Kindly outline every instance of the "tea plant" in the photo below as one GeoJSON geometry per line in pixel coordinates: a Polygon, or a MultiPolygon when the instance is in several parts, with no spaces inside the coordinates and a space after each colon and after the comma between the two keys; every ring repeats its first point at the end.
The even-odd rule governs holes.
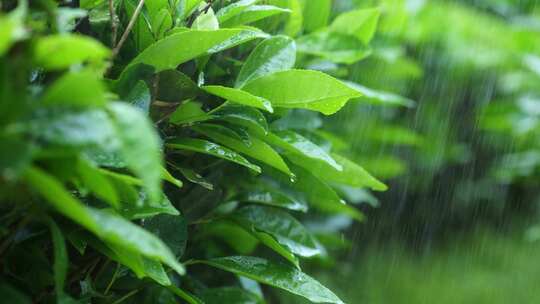
{"type": "Polygon", "coordinates": [[[322,65],[350,65],[368,56],[379,13],[375,8],[349,11],[329,22],[331,1],[269,0],[216,1],[178,0],[151,0],[11,1],[1,2],[0,29],[0,166],[1,190],[0,294],[7,303],[175,303],[181,299],[189,303],[261,303],[272,300],[272,289],[261,290],[261,284],[285,290],[316,303],[342,303],[338,296],[301,270],[303,261],[332,261],[329,252],[340,233],[331,229],[320,235],[312,227],[323,227],[325,216],[338,214],[361,222],[363,214],[341,198],[342,188],[383,190],[387,187],[346,156],[337,137],[321,129],[322,116],[336,113],[350,100],[380,104],[403,104],[403,101],[317,71],[322,65]]]}

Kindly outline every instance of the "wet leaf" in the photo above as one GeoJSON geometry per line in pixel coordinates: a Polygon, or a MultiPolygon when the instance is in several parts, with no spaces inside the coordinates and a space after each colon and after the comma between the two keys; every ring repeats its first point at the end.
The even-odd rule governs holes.
{"type": "Polygon", "coordinates": [[[211,94],[232,102],[252,107],[255,107],[272,113],[273,109],[269,101],[239,89],[231,88],[215,85],[209,85],[207,86],[203,86],[202,89],[211,94]]]}
{"type": "Polygon", "coordinates": [[[260,167],[253,164],[237,153],[229,149],[209,141],[204,140],[200,139],[188,138],[176,138],[167,142],[166,145],[167,147],[175,149],[179,149],[203,153],[227,160],[238,164],[246,167],[258,173],[262,172],[261,171],[260,167]]]}
{"type": "Polygon", "coordinates": [[[312,257],[320,254],[321,252],[314,238],[303,226],[303,225],[294,218],[287,212],[276,208],[263,206],[252,205],[238,209],[232,216],[232,218],[250,231],[257,232],[263,232],[270,235],[282,246],[295,255],[303,257],[312,257]]]}
{"type": "Polygon", "coordinates": [[[315,303],[331,303],[342,304],[343,302],[333,293],[314,279],[293,267],[282,264],[274,263],[264,259],[255,257],[239,256],[232,256],[196,262],[201,263],[240,275],[245,276],[258,282],[280,288],[305,298],[315,303]]]}
{"type": "Polygon", "coordinates": [[[285,173],[290,176],[294,176],[279,154],[268,145],[255,137],[251,138],[252,145],[248,148],[241,140],[225,135],[219,131],[219,128],[215,128],[210,125],[205,125],[203,126],[195,126],[194,130],[234,150],[258,160],[271,166],[285,173]]]}

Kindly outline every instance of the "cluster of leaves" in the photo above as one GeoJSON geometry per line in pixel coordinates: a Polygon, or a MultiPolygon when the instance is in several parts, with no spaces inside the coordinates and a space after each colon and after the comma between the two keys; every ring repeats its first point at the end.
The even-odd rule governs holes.
{"type": "Polygon", "coordinates": [[[331,262],[329,252],[339,241],[339,230],[321,229],[328,214],[361,221],[363,214],[340,197],[345,185],[349,191],[386,190],[386,186],[348,158],[339,138],[321,129],[321,114],[329,115],[339,111],[350,99],[378,104],[404,104],[403,100],[350,82],[345,82],[314,69],[325,62],[342,65],[352,64],[368,56],[379,14],[375,9],[351,10],[329,22],[332,1],[271,0],[265,1],[135,0],[25,1],[2,1],[0,20],[0,109],[1,244],[0,293],[8,303],[52,302],[65,303],[175,303],[181,299],[189,303],[264,303],[260,283],[288,291],[316,303],[343,303],[335,294],[301,270],[300,261],[331,262]]]}

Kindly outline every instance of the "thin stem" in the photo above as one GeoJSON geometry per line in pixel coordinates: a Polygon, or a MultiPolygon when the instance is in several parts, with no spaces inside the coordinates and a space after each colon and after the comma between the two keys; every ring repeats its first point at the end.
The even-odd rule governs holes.
{"type": "Polygon", "coordinates": [[[116,16],[114,5],[114,0],[109,0],[109,11],[111,23],[111,48],[115,48],[116,44],[117,36],[118,25],[116,21],[117,17],[116,16]]]}
{"type": "Polygon", "coordinates": [[[135,294],[140,290],[136,289],[128,293],[119,299],[112,303],[113,304],[118,304],[124,301],[135,294]]]}
{"type": "Polygon", "coordinates": [[[144,0],[140,0],[134,12],[134,13],[129,22],[117,45],[114,47],[113,52],[113,57],[117,55],[125,42],[131,31],[138,17],[142,10],[144,4],[144,0]]]}
{"type": "Polygon", "coordinates": [[[120,265],[118,262],[112,277],[104,292],[104,295],[108,295],[107,294],[114,283],[119,272],[120,266],[120,265]]]}

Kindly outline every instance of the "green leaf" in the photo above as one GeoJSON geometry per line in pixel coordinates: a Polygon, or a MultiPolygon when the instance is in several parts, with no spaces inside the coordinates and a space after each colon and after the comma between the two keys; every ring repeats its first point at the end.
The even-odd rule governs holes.
{"type": "Polygon", "coordinates": [[[343,302],[332,292],[317,281],[306,274],[293,267],[287,265],[274,263],[261,258],[244,256],[232,256],[202,261],[197,261],[197,263],[201,263],[243,276],[250,278],[261,283],[266,284],[283,289],[292,293],[303,297],[315,303],[331,303],[342,304],[343,302]]]}
{"type": "Polygon", "coordinates": [[[221,29],[217,30],[185,30],[181,32],[170,35],[158,41],[151,45],[139,54],[136,58],[132,60],[129,66],[142,63],[152,66],[159,72],[169,69],[174,69],[180,64],[205,54],[212,48],[242,32],[242,29],[221,29]]]}
{"type": "Polygon", "coordinates": [[[296,57],[296,46],[294,40],[285,36],[274,36],[263,41],[252,51],[246,60],[241,69],[236,80],[235,87],[240,88],[252,80],[269,74],[290,69],[294,66],[296,57]]]}
{"type": "Polygon", "coordinates": [[[297,256],[306,257],[312,257],[321,254],[321,251],[312,235],[306,230],[304,226],[288,213],[277,208],[254,205],[239,208],[231,217],[251,232],[263,232],[272,236],[278,243],[297,256]]]}
{"type": "Polygon", "coordinates": [[[252,190],[244,192],[234,198],[234,199],[242,202],[246,202],[259,204],[283,208],[290,210],[305,212],[308,210],[307,204],[302,200],[297,199],[291,196],[281,192],[274,191],[267,189],[261,190],[252,190]]]}
{"type": "Polygon", "coordinates": [[[222,287],[218,288],[204,289],[199,295],[202,300],[207,304],[235,303],[236,304],[260,304],[264,303],[262,299],[257,295],[249,291],[236,287],[222,287]]]}
{"type": "Polygon", "coordinates": [[[362,94],[362,97],[359,99],[373,104],[382,105],[387,105],[392,106],[392,105],[409,107],[410,108],[416,106],[414,101],[396,94],[391,93],[372,89],[353,82],[345,81],[345,83],[362,94]]]}
{"type": "Polygon", "coordinates": [[[352,35],[356,37],[365,44],[369,43],[375,34],[380,14],[380,10],[376,7],[371,9],[362,9],[354,10],[343,13],[336,17],[329,27],[331,31],[352,35]]]}
{"type": "Polygon", "coordinates": [[[255,137],[251,138],[252,144],[249,148],[241,141],[220,132],[220,129],[210,125],[202,125],[192,127],[194,130],[212,139],[213,140],[234,150],[249,156],[273,167],[287,174],[292,178],[294,176],[278,153],[275,151],[268,145],[255,137]]]}
{"type": "Polygon", "coordinates": [[[119,145],[119,143],[113,123],[105,111],[97,109],[92,109],[84,111],[59,111],[53,108],[38,112],[28,123],[29,132],[38,139],[50,145],[62,145],[76,147],[102,147],[108,151],[115,151],[119,145]]]}
{"type": "Polygon", "coordinates": [[[304,27],[307,32],[312,32],[326,26],[331,12],[332,0],[310,0],[308,1],[303,1],[304,5],[303,18],[304,23],[304,27]]]}
{"type": "Polygon", "coordinates": [[[36,168],[32,168],[27,170],[25,177],[28,183],[40,194],[59,212],[68,218],[79,224],[97,236],[108,244],[115,245],[130,251],[135,252],[149,258],[160,261],[166,264],[182,275],[185,271],[183,267],[176,259],[169,249],[160,239],[138,226],[111,212],[95,209],[84,205],[67,191],[60,182],[40,169],[36,168]]]}
{"type": "Polygon", "coordinates": [[[330,214],[344,214],[358,221],[363,221],[365,217],[359,210],[352,206],[346,204],[339,196],[330,186],[314,175],[309,171],[294,165],[293,169],[297,177],[297,181],[291,185],[295,189],[304,195],[309,205],[323,213],[330,214]]]}
{"type": "Polygon", "coordinates": [[[303,36],[297,39],[298,51],[302,53],[321,57],[336,63],[352,64],[365,58],[371,54],[371,49],[355,37],[351,35],[328,31],[318,31],[311,34],[303,36]]]}
{"type": "Polygon", "coordinates": [[[49,226],[51,232],[53,244],[54,258],[53,271],[54,269],[55,292],[59,301],[64,293],[64,287],[66,279],[68,268],[68,257],[66,248],[65,244],[65,240],[61,230],[57,225],[51,218],[47,218],[47,222],[49,226]]]}
{"type": "Polygon", "coordinates": [[[332,157],[343,167],[343,171],[331,170],[318,170],[321,168],[313,168],[312,172],[324,180],[356,187],[368,187],[376,191],[383,191],[387,190],[387,186],[372,176],[360,166],[348,159],[333,152],[332,157]]]}
{"type": "MultiPolygon", "coordinates": [[[[142,11],[139,15],[135,22],[132,32],[133,32],[131,38],[134,42],[135,50],[141,51],[145,49],[150,45],[155,42],[154,35],[151,28],[152,27],[148,13],[143,7],[142,11]]],[[[126,16],[133,16],[135,11],[138,4],[138,0],[127,0],[121,2],[124,4],[125,12],[126,16]]]]}
{"type": "Polygon", "coordinates": [[[283,130],[285,131],[277,131],[270,133],[265,138],[268,142],[285,150],[287,156],[293,153],[296,157],[294,159],[300,159],[298,166],[301,163],[309,167],[313,163],[321,162],[333,167],[333,170],[342,171],[342,166],[337,163],[326,151],[301,135],[292,131],[283,130]]]}
{"type": "Polygon", "coordinates": [[[212,118],[212,116],[208,114],[201,109],[202,105],[201,103],[189,100],[178,107],[169,118],[170,123],[179,125],[182,124],[191,124],[197,122],[204,121],[208,120],[212,118]]]}
{"type": "MultiPolygon", "coordinates": [[[[214,30],[219,29],[219,22],[214,13],[213,9],[211,7],[197,17],[194,21],[192,25],[193,30],[194,29],[207,29],[214,30]]],[[[205,8],[203,7],[207,5],[205,3],[201,3],[200,8],[205,8]]]]}
{"type": "Polygon", "coordinates": [[[182,181],[174,177],[166,168],[162,167],[162,179],[169,182],[173,184],[179,188],[181,188],[183,185],[182,181]]]}
{"type": "Polygon", "coordinates": [[[177,168],[187,180],[191,182],[199,185],[209,190],[214,190],[214,185],[202,177],[201,175],[189,168],[177,167],[177,168]]]}
{"type": "Polygon", "coordinates": [[[241,30],[239,33],[209,49],[207,53],[212,54],[217,53],[222,51],[236,46],[258,38],[267,38],[271,36],[265,33],[257,28],[246,26],[242,26],[242,27],[235,28],[241,30]]]}
{"type": "Polygon", "coordinates": [[[98,107],[106,105],[106,92],[100,76],[93,72],[87,71],[82,71],[80,72],[76,72],[66,73],[49,87],[42,98],[42,104],[49,106],[54,106],[61,105],[80,107],[98,107]]]}
{"type": "Polygon", "coordinates": [[[229,149],[208,141],[200,139],[186,138],[176,138],[165,143],[167,147],[175,149],[180,149],[203,153],[227,160],[239,164],[248,168],[260,174],[261,170],[259,166],[254,165],[237,153],[229,149]]]}
{"type": "Polygon", "coordinates": [[[39,38],[36,42],[34,48],[34,61],[40,66],[48,70],[54,70],[67,68],[71,65],[86,62],[90,62],[94,63],[102,61],[110,55],[110,51],[98,41],[87,36],[72,34],[64,34],[60,35],[50,35],[39,38]]]}
{"type": "Polygon", "coordinates": [[[270,5],[253,5],[246,8],[239,13],[225,21],[221,23],[223,27],[231,27],[235,26],[248,24],[268,17],[283,13],[289,13],[290,10],[270,5]]]}
{"type": "Polygon", "coordinates": [[[232,124],[243,126],[254,132],[258,134],[262,134],[266,135],[268,132],[268,125],[266,119],[262,113],[256,109],[244,106],[229,104],[227,104],[216,109],[212,111],[212,115],[217,119],[226,121],[232,124]]]}
{"type": "Polygon", "coordinates": [[[79,158],[77,165],[77,171],[80,178],[84,186],[98,197],[117,209],[120,205],[118,195],[113,185],[105,175],[93,163],[89,161],[84,158],[79,158]]]}
{"type": "Polygon", "coordinates": [[[152,217],[160,214],[179,215],[179,211],[174,207],[168,198],[164,195],[158,201],[151,200],[144,196],[144,194],[139,194],[136,200],[127,202],[122,209],[121,213],[125,218],[132,219],[143,219],[152,217]]]}
{"type": "Polygon", "coordinates": [[[200,90],[196,83],[183,73],[176,70],[166,70],[159,73],[158,96],[158,100],[170,102],[178,102],[196,97],[199,94],[200,90]]]}
{"type": "Polygon", "coordinates": [[[226,87],[217,85],[209,85],[201,87],[202,89],[211,94],[222,98],[232,102],[252,107],[255,107],[272,113],[273,109],[269,101],[263,98],[258,97],[246,92],[239,89],[231,88],[226,87]]]}
{"type": "Polygon", "coordinates": [[[149,113],[150,110],[151,96],[150,90],[144,81],[140,80],[136,84],[130,91],[128,95],[125,97],[125,101],[131,104],[145,113],[149,113]]]}
{"type": "Polygon", "coordinates": [[[173,25],[173,22],[172,17],[168,9],[167,8],[163,8],[160,10],[154,16],[153,13],[152,23],[151,27],[155,38],[158,40],[162,38],[165,34],[166,31],[170,29],[173,25]]]}
{"type": "Polygon", "coordinates": [[[12,44],[26,37],[27,31],[24,26],[24,19],[26,16],[28,8],[28,3],[25,1],[20,1],[18,7],[8,14],[0,16],[0,27],[3,31],[0,31],[0,56],[3,56],[6,51],[8,51],[12,44]]]}
{"type": "Polygon", "coordinates": [[[237,15],[243,11],[247,8],[259,1],[257,0],[241,0],[236,2],[235,2],[228,5],[219,10],[216,14],[216,16],[218,19],[220,24],[222,24],[231,18],[237,15]]]}
{"type": "Polygon", "coordinates": [[[187,232],[187,225],[184,216],[161,214],[144,220],[143,227],[161,239],[171,250],[174,255],[178,258],[182,256],[185,250],[188,235],[187,232]]]}
{"type": "Polygon", "coordinates": [[[318,111],[324,114],[329,115],[334,113],[341,109],[349,99],[361,96],[361,94],[338,80],[326,74],[317,71],[301,70],[288,70],[264,76],[256,79],[247,84],[244,88],[244,90],[261,97],[268,99],[274,107],[297,108],[303,108],[318,111]]]}
{"type": "Polygon", "coordinates": [[[151,123],[141,111],[124,103],[110,103],[108,109],[111,114],[118,136],[121,141],[121,145],[120,149],[127,166],[139,177],[143,180],[147,192],[152,200],[158,200],[161,195],[161,154],[159,146],[159,138],[154,129],[151,123]]]}

